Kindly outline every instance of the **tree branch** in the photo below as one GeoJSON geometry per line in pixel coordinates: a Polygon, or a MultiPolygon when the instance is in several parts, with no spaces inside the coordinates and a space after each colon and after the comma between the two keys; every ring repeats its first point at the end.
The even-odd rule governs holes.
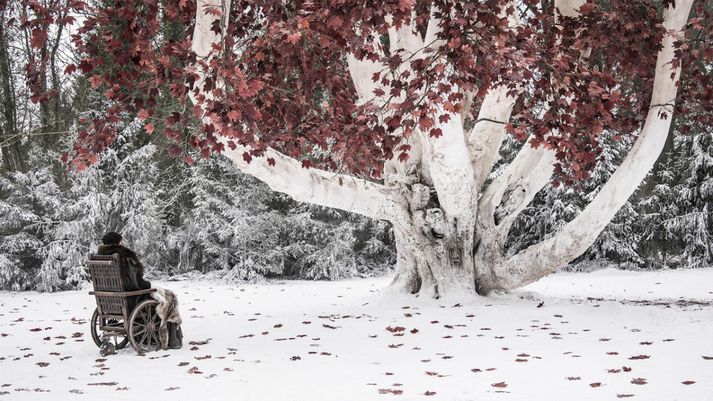
{"type": "MultiPolygon", "coordinates": [[[[499,150],[506,136],[506,126],[517,98],[509,94],[513,90],[505,85],[500,85],[490,89],[484,98],[474,125],[467,137],[468,144],[475,176],[475,191],[480,192],[495,163],[499,160],[499,150]]],[[[509,29],[516,29],[521,23],[518,15],[507,15],[509,29]]],[[[501,15],[505,12],[503,8],[501,15]]],[[[514,6],[514,2],[509,2],[514,6]]],[[[519,88],[515,91],[520,92],[519,88]]]]}
{"type": "MultiPolygon", "coordinates": [[[[256,160],[249,163],[242,156],[251,149],[240,145],[231,150],[226,138],[219,135],[219,141],[226,147],[224,152],[240,170],[264,182],[274,190],[288,195],[299,201],[307,202],[361,214],[373,218],[389,220],[397,216],[400,210],[395,202],[391,200],[388,189],[382,185],[346,175],[331,173],[323,170],[302,168],[300,162],[270,148],[265,151],[266,160],[256,160]],[[274,166],[269,165],[270,158],[275,161],[274,166]]],[[[192,47],[199,59],[207,59],[213,54],[213,44],[222,42],[222,34],[217,34],[210,29],[216,17],[206,12],[206,8],[215,7],[229,10],[230,0],[198,0],[192,47]]],[[[224,33],[228,23],[227,17],[228,13],[224,11],[222,24],[224,33]]],[[[211,99],[213,93],[202,93],[206,98],[211,99]]],[[[200,92],[203,86],[200,82],[196,86],[200,92]]],[[[197,69],[200,76],[202,73],[201,69],[197,69]]],[[[216,131],[221,132],[219,125],[216,131]]]]}
{"type": "Polygon", "coordinates": [[[482,232],[482,241],[493,241],[502,249],[512,224],[517,217],[534,198],[537,193],[550,181],[554,168],[555,153],[541,146],[533,149],[527,142],[514,159],[506,168],[503,174],[498,177],[490,184],[481,197],[479,203],[479,232],[482,232]]]}
{"type": "MultiPolygon", "coordinates": [[[[525,285],[555,271],[568,262],[585,252],[641,183],[655,163],[664,147],[671,123],[671,118],[663,118],[660,114],[658,108],[650,108],[642,131],[626,158],[593,200],[580,215],[570,222],[555,236],[538,244],[531,246],[511,257],[497,268],[496,276],[510,278],[500,282],[501,288],[513,288],[525,285]]],[[[664,36],[661,49],[658,54],[651,104],[669,104],[671,99],[675,99],[678,89],[676,84],[680,76],[680,67],[673,69],[671,63],[675,56],[675,44],[688,18],[693,0],[679,0],[664,11],[664,26],[668,32],[676,32],[664,36]]]]}
{"type": "Polygon", "coordinates": [[[499,159],[499,150],[506,136],[506,124],[509,119],[517,97],[508,95],[508,88],[504,84],[490,89],[483,100],[476,122],[467,137],[471,158],[474,170],[476,191],[480,191],[492,169],[499,159]]]}
{"type": "MultiPolygon", "coordinates": [[[[226,144],[226,149],[223,153],[230,158],[241,171],[254,177],[267,184],[271,189],[288,195],[296,200],[339,209],[377,219],[392,220],[401,213],[401,208],[390,198],[390,189],[383,185],[347,175],[334,173],[314,168],[303,168],[300,162],[272,149],[267,150],[264,157],[247,163],[243,158],[243,154],[250,151],[249,147],[237,146],[235,150],[228,149],[226,144]],[[275,160],[274,166],[269,166],[268,159],[275,160]]],[[[221,138],[221,142],[225,142],[225,138],[221,138]]]]}

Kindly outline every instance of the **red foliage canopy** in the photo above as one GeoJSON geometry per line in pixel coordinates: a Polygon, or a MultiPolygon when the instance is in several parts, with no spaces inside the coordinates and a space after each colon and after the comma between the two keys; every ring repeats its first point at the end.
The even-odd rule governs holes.
{"type": "MultiPolygon", "coordinates": [[[[169,153],[179,156],[192,146],[205,155],[223,150],[217,134],[252,148],[246,159],[261,155],[269,146],[311,165],[379,178],[385,161],[396,155],[406,160],[409,147],[401,141],[418,129],[436,136],[442,134],[435,121],[447,121],[450,112],[462,111],[464,92],[473,91],[480,100],[493,85],[504,83],[522,92],[508,127],[517,138],[557,150],[557,171],[566,183],[587,177],[601,153],[597,138],[605,129],[624,134],[636,133],[647,113],[656,58],[663,34],[661,1],[625,0],[585,3],[578,18],[556,17],[552,1],[524,0],[516,7],[506,0],[461,1],[433,0],[353,0],[323,1],[233,0],[229,10],[203,10],[215,16],[214,29],[220,33],[220,21],[227,13],[230,22],[223,42],[211,60],[198,60],[190,47],[196,8],[194,1],[125,0],[112,2],[55,1],[49,8],[31,0],[25,6],[32,17],[22,22],[33,26],[32,48],[41,49],[49,28],[63,7],[86,16],[72,39],[82,57],[78,65],[68,67],[66,73],[81,73],[112,102],[105,116],[84,122],[71,159],[77,168],[90,162],[115,139],[115,125],[122,113],[133,113],[146,121],[146,131],[160,130],[175,142],[169,153]],[[373,76],[387,88],[388,105],[369,102],[359,105],[347,67],[346,54],[384,63],[384,71],[373,76]],[[436,17],[441,28],[436,41],[415,55],[388,51],[388,27],[412,24],[422,36],[431,18],[436,17]],[[199,105],[192,105],[189,94],[199,80],[197,67],[207,72],[203,90],[214,100],[198,96],[199,105]],[[168,96],[178,99],[178,106],[157,122],[155,112],[158,99],[168,96]],[[522,20],[518,28],[509,28],[507,16],[515,14],[522,20]],[[414,73],[396,71],[406,62],[414,73]]],[[[686,112],[686,125],[711,124],[713,103],[710,68],[713,63],[711,9],[709,2],[699,1],[687,26],[687,39],[679,44],[677,63],[684,63],[679,102],[663,109],[663,113],[686,112]]],[[[33,85],[38,102],[46,97],[39,86],[33,85]]]]}

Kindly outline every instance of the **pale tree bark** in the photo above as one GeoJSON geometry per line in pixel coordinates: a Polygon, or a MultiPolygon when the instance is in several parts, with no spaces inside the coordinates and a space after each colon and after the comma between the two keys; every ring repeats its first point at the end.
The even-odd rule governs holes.
{"type": "Polygon", "coordinates": [[[674,43],[680,36],[689,16],[693,0],[680,0],[664,11],[664,26],[669,33],[663,37],[662,48],[658,53],[654,83],[650,107],[643,129],[627,156],[611,177],[604,185],[594,199],[580,214],[553,237],[538,244],[533,245],[511,257],[500,257],[492,269],[492,277],[487,286],[498,289],[509,289],[525,285],[554,272],[567,263],[585,252],[636,189],[653,166],[664,147],[671,123],[673,107],[676,97],[681,69],[672,67],[675,50],[674,43]]]}
{"type": "MultiPolygon", "coordinates": [[[[510,118],[514,106],[521,88],[501,84],[490,89],[484,97],[474,124],[471,130],[466,135],[475,177],[475,188],[477,192],[481,192],[489,174],[500,158],[499,151],[507,135],[506,125],[510,118]]],[[[511,29],[517,28],[521,22],[517,15],[508,15],[508,24],[511,29]]],[[[509,2],[508,5],[514,7],[514,2],[509,2]]]]}
{"type": "MultiPolygon", "coordinates": [[[[578,256],[589,247],[642,180],[661,151],[670,123],[659,114],[661,110],[671,106],[676,96],[676,82],[680,71],[671,79],[674,37],[666,36],[658,56],[651,108],[642,132],[627,158],[589,206],[572,222],[553,238],[530,247],[514,255],[506,255],[505,244],[510,228],[517,217],[551,179],[555,160],[553,151],[526,145],[499,177],[486,186],[486,180],[498,158],[498,152],[506,136],[505,127],[521,89],[495,86],[485,96],[473,128],[466,133],[461,115],[451,114],[447,122],[437,121],[432,125],[443,133],[439,138],[431,137],[427,131],[415,130],[405,142],[413,147],[406,163],[391,159],[384,164],[384,184],[316,169],[304,169],[298,161],[271,149],[266,150],[265,158],[246,162],[242,155],[251,149],[240,146],[231,150],[225,137],[220,139],[226,146],[225,154],[244,172],[261,180],[277,191],[285,193],[300,201],[337,208],[371,217],[390,221],[393,225],[398,255],[397,270],[393,285],[397,290],[437,297],[461,291],[482,293],[519,287],[552,272],[578,256]],[[267,162],[267,158],[274,160],[274,167],[267,162]]],[[[376,95],[377,88],[390,93],[381,83],[372,81],[373,73],[389,71],[383,64],[347,55],[347,64],[360,104],[371,102],[378,106],[404,100],[397,96],[376,95]]],[[[418,34],[414,25],[388,29],[389,53],[402,52],[408,56],[427,51],[428,46],[438,46],[439,23],[433,11],[425,35],[418,34]]],[[[199,0],[192,47],[200,60],[208,59],[222,36],[210,30],[215,17],[204,12],[206,7],[228,8],[230,0],[199,0]]],[[[680,0],[664,13],[664,25],[671,31],[680,32],[686,21],[693,0],[680,0]]],[[[554,3],[560,16],[576,16],[584,0],[559,0],[554,3]]],[[[395,73],[407,71],[410,67],[405,62],[395,73]]]]}

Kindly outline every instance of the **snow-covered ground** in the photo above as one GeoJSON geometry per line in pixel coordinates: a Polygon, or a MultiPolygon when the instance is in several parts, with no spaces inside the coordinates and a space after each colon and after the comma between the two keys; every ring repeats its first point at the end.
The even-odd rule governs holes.
{"type": "Polygon", "coordinates": [[[604,270],[592,273],[561,273],[510,294],[474,299],[423,300],[383,294],[387,278],[333,282],[283,282],[235,287],[201,282],[161,283],[179,293],[184,321],[184,348],[138,356],[130,347],[104,359],[90,338],[88,321],[94,308],[94,299],[83,291],[49,294],[0,292],[0,400],[286,400],[567,400],[605,400],[631,397],[642,400],[713,400],[713,268],[689,271],[631,272],[604,270]]]}

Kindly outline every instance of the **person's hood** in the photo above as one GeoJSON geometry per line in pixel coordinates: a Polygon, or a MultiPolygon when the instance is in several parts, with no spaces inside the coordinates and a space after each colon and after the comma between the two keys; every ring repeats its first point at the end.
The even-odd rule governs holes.
{"type": "Polygon", "coordinates": [[[119,245],[115,245],[99,244],[98,247],[98,251],[101,252],[109,251],[114,250],[118,250],[120,246],[119,245]]]}
{"type": "Polygon", "coordinates": [[[116,253],[120,254],[123,257],[136,257],[135,252],[128,248],[120,244],[113,244],[109,245],[105,244],[100,244],[98,247],[98,253],[104,254],[106,255],[116,253]]]}
{"type": "Polygon", "coordinates": [[[98,252],[105,253],[112,253],[133,254],[133,252],[128,248],[120,244],[100,244],[98,247],[98,252]]]}

